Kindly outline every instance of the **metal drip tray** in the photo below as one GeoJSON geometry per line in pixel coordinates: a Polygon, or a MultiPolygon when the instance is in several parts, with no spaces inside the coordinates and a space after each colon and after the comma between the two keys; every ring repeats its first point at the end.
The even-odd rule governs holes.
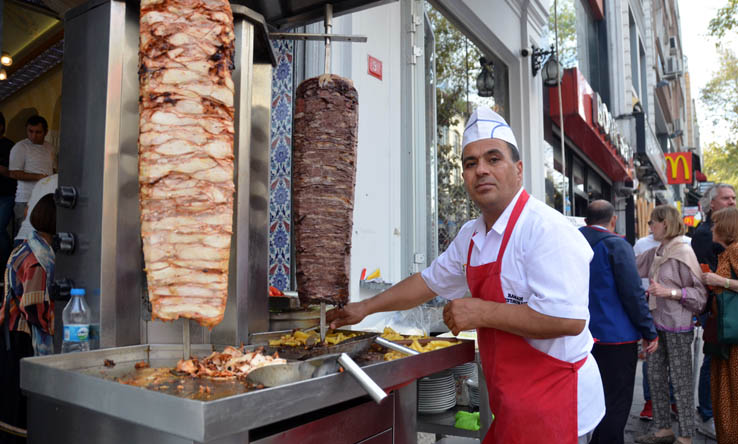
{"type": "MultiPolygon", "coordinates": [[[[213,400],[183,397],[168,393],[122,384],[113,380],[117,373],[128,371],[136,362],[145,361],[154,366],[173,365],[182,355],[182,346],[177,344],[166,345],[144,345],[97,350],[88,352],[28,358],[21,360],[21,387],[29,396],[29,417],[44,417],[43,427],[30,428],[29,443],[44,442],[32,435],[34,431],[40,435],[55,437],[54,443],[79,442],[81,432],[72,425],[76,418],[89,418],[91,414],[104,419],[107,427],[96,421],[95,429],[81,426],[87,442],[114,442],[104,433],[115,427],[147,431],[137,442],[160,442],[226,442],[227,437],[242,436],[250,430],[366,396],[365,390],[347,373],[337,373],[277,387],[229,394],[225,397],[213,400]],[[111,370],[103,366],[106,358],[117,363],[111,370]],[[162,440],[162,436],[171,436],[173,440],[162,440]]],[[[393,361],[370,363],[361,368],[383,389],[392,389],[437,372],[475,359],[473,341],[462,341],[458,345],[393,361]]],[[[192,345],[192,355],[205,356],[217,347],[209,345],[192,345]]]]}

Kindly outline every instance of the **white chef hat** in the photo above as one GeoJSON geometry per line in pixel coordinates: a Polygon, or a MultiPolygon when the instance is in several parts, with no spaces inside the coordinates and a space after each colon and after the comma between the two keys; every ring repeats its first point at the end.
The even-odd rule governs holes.
{"type": "Polygon", "coordinates": [[[517,142],[512,130],[502,116],[486,106],[478,106],[475,110],[467,122],[463,135],[462,150],[466,145],[479,140],[491,138],[500,139],[509,143],[517,148],[517,142]]]}

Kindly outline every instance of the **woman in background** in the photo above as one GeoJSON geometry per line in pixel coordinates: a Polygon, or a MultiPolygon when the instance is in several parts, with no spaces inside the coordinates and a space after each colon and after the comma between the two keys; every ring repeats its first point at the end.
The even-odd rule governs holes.
{"type": "MultiPolygon", "coordinates": [[[[718,344],[712,349],[711,358],[711,391],[717,441],[722,444],[738,444],[738,344],[718,344]]],[[[712,216],[712,227],[713,241],[724,247],[725,251],[718,256],[718,264],[716,273],[705,273],[702,278],[705,284],[714,287],[714,294],[720,294],[724,288],[738,293],[738,281],[735,277],[738,273],[738,209],[734,207],[728,207],[717,211],[712,216]]],[[[716,325],[718,313],[717,299],[713,299],[711,315],[707,322],[706,331],[716,325]]]]}
{"type": "MultiPolygon", "coordinates": [[[[56,230],[56,208],[51,193],[41,198],[32,210],[30,218],[34,230],[30,237],[12,252],[5,269],[5,290],[0,317],[2,332],[0,340],[0,421],[22,429],[26,429],[26,400],[20,390],[20,360],[25,357],[45,355],[53,353],[53,341],[54,307],[49,295],[50,284],[53,280],[55,256],[52,247],[52,238],[56,230]]],[[[24,443],[25,439],[19,438],[0,432],[0,443],[24,443]]]]}
{"type": "Polygon", "coordinates": [[[672,206],[660,205],[652,211],[649,223],[654,238],[660,245],[639,256],[637,262],[641,277],[649,279],[649,304],[659,338],[659,348],[648,356],[648,374],[653,406],[654,432],[635,439],[637,443],[649,444],[678,442],[682,444],[691,444],[695,428],[694,389],[692,375],[693,316],[701,311],[706,301],[707,293],[702,281],[702,271],[692,248],[680,239],[686,230],[678,210],[672,206]],[[669,389],[669,376],[673,385],[678,414],[679,429],[677,438],[671,428],[669,389]]]}

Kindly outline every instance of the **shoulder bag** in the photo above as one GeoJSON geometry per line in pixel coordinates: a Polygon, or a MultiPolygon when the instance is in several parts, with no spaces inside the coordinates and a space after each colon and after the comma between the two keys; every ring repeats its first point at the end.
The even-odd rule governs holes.
{"type": "MultiPolygon", "coordinates": [[[[718,342],[725,344],[738,344],[738,293],[727,289],[723,289],[722,293],[716,295],[718,308],[718,342]]],[[[731,266],[731,279],[736,280],[736,275],[731,266]]]]}

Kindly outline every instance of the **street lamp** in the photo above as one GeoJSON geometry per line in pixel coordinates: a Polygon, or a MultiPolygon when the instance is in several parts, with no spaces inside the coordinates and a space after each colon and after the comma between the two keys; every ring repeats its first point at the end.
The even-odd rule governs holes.
{"type": "Polygon", "coordinates": [[[7,73],[4,68],[0,68],[0,81],[3,81],[7,79],[7,73]]]}
{"type": "Polygon", "coordinates": [[[494,94],[494,86],[495,82],[494,71],[494,64],[491,60],[489,63],[485,57],[481,57],[479,60],[481,67],[481,71],[476,80],[476,85],[479,97],[492,97],[494,94]]]}
{"type": "Polygon", "coordinates": [[[557,59],[556,54],[552,53],[546,63],[544,64],[542,72],[542,78],[544,85],[550,87],[554,87],[558,85],[562,76],[561,75],[561,66],[557,59]]]}
{"type": "Polygon", "coordinates": [[[556,56],[556,53],[553,44],[548,51],[532,45],[532,51],[525,50],[521,51],[523,56],[531,55],[531,63],[532,75],[535,77],[539,70],[542,72],[542,79],[545,86],[556,86],[559,84],[561,77],[561,67],[556,56]],[[548,56],[548,58],[541,70],[543,59],[548,56]]]}

